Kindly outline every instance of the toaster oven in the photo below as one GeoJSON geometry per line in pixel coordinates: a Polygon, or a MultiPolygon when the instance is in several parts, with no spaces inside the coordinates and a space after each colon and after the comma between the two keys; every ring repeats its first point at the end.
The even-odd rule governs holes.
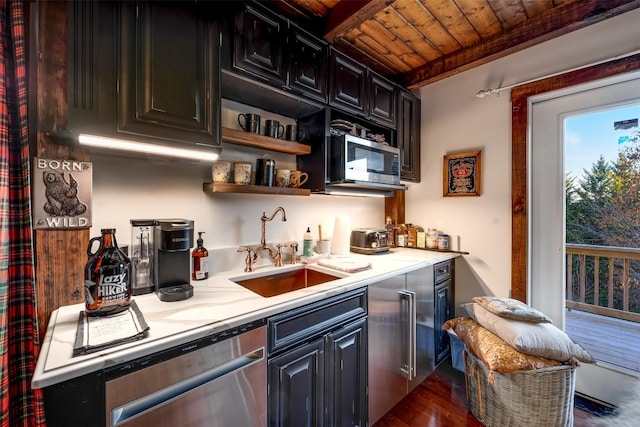
{"type": "Polygon", "coordinates": [[[373,254],[384,253],[389,251],[386,228],[358,228],[353,230],[352,229],[350,240],[350,248],[351,252],[365,254],[373,254]]]}

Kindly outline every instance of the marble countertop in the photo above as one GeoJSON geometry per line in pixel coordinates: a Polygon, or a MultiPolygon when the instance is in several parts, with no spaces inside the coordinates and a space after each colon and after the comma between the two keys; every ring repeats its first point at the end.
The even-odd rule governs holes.
{"type": "Polygon", "coordinates": [[[456,257],[457,253],[398,248],[386,254],[369,256],[356,254],[349,255],[354,260],[371,262],[373,268],[355,273],[346,273],[314,264],[308,264],[311,268],[341,277],[337,280],[271,297],[266,298],[254,293],[235,283],[233,279],[244,279],[272,272],[276,273],[299,268],[301,264],[280,267],[264,266],[251,273],[245,273],[240,269],[217,273],[205,280],[192,282],[195,296],[183,301],[162,303],[154,293],[133,297],[150,328],[148,336],[141,340],[124,344],[87,355],[72,357],[79,313],[84,310],[84,303],[61,307],[52,313],[32,380],[33,388],[42,388],[176,346],[253,321],[269,317],[279,313],[357,288],[363,287],[383,279],[456,257]]]}

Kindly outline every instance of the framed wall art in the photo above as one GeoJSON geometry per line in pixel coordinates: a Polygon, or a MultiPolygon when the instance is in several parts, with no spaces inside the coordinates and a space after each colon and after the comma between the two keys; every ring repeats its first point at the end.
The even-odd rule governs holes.
{"type": "Polygon", "coordinates": [[[452,154],[447,154],[444,156],[443,179],[443,197],[458,196],[480,196],[481,184],[481,150],[472,151],[452,154]]]}

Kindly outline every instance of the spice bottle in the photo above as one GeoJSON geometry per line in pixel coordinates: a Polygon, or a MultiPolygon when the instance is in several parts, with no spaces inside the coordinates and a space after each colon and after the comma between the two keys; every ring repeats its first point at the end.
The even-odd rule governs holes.
{"type": "Polygon", "coordinates": [[[395,227],[390,216],[387,216],[386,219],[386,225],[385,225],[387,241],[387,245],[390,247],[394,247],[397,245],[395,244],[394,231],[395,227]]]}
{"type": "Polygon", "coordinates": [[[404,224],[400,224],[397,231],[396,238],[396,245],[399,247],[406,247],[407,245],[408,230],[406,225],[404,224]]]}
{"type": "Polygon", "coordinates": [[[193,250],[192,255],[192,280],[203,280],[208,278],[209,268],[208,251],[203,245],[202,235],[205,232],[198,232],[197,247],[193,250]]]}
{"type": "Polygon", "coordinates": [[[85,266],[84,282],[85,312],[91,316],[103,316],[118,313],[128,309],[131,299],[131,261],[118,247],[115,236],[115,229],[101,229],[101,236],[90,239],[87,251],[88,260],[85,266]],[[91,252],[94,242],[99,242],[99,247],[95,253],[91,252]]]}
{"type": "Polygon", "coordinates": [[[415,248],[418,247],[417,242],[417,233],[423,231],[424,231],[423,227],[416,225],[412,224],[408,224],[407,245],[407,247],[411,247],[415,248]]]}

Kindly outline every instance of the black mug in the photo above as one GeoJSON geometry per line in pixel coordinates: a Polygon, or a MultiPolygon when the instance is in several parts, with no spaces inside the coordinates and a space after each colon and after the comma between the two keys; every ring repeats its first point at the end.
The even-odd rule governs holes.
{"type": "Polygon", "coordinates": [[[254,133],[260,134],[260,116],[257,114],[253,114],[250,113],[246,114],[238,114],[238,122],[240,126],[244,131],[254,133]],[[244,120],[244,125],[241,121],[241,116],[244,120]]]}
{"type": "Polygon", "coordinates": [[[297,125],[291,125],[291,124],[286,126],[284,134],[284,139],[291,141],[301,141],[305,139],[306,135],[303,129],[298,129],[297,125]]]}
{"type": "Polygon", "coordinates": [[[284,129],[284,125],[280,124],[279,121],[273,120],[265,120],[265,136],[278,139],[283,137],[285,128],[284,129]]]}

